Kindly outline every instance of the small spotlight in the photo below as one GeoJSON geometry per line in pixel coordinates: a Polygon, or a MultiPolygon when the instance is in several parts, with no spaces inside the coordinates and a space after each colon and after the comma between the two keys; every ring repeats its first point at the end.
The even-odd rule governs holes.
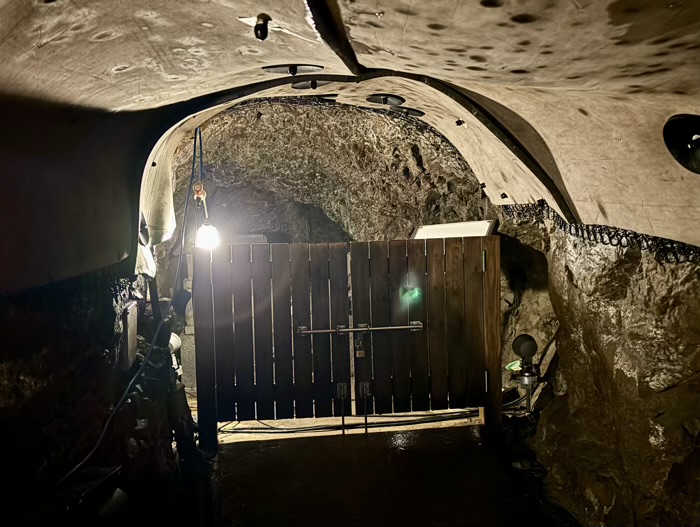
{"type": "Polygon", "coordinates": [[[196,239],[195,243],[196,247],[212,250],[220,244],[220,239],[218,231],[212,224],[205,220],[205,223],[199,227],[196,235],[196,239]]]}
{"type": "Polygon", "coordinates": [[[270,16],[264,13],[257,15],[256,22],[254,28],[254,33],[256,38],[262,41],[264,41],[268,36],[269,31],[268,27],[268,23],[272,20],[270,16]]]}

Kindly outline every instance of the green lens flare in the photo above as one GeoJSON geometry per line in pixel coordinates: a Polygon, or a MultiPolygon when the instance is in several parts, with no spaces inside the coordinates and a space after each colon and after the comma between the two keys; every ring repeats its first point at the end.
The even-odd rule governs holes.
{"type": "Polygon", "coordinates": [[[411,305],[420,302],[422,298],[422,290],[419,288],[411,286],[405,286],[400,289],[400,294],[402,302],[411,305]]]}
{"type": "Polygon", "coordinates": [[[505,366],[506,371],[514,371],[516,372],[521,370],[522,369],[521,360],[519,359],[517,360],[512,362],[505,366]]]}

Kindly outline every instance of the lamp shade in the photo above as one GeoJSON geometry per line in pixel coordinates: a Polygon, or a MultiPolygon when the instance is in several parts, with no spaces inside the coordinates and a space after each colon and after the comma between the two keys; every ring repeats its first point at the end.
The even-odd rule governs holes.
{"type": "Polygon", "coordinates": [[[220,239],[218,231],[214,226],[207,222],[200,226],[197,232],[195,243],[196,247],[212,250],[220,244],[220,239]]]}

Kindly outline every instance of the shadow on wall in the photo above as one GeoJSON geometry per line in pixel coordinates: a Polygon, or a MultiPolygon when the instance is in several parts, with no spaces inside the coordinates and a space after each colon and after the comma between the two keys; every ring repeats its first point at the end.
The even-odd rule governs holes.
{"type": "MultiPolygon", "coordinates": [[[[500,228],[501,248],[501,302],[502,324],[502,364],[505,365],[518,359],[512,350],[512,341],[520,334],[530,334],[538,344],[538,351],[534,362],[538,364],[542,357],[554,343],[556,333],[559,327],[559,322],[555,314],[550,297],[548,260],[544,253],[549,243],[545,233],[526,224],[516,225],[508,221],[503,221],[500,228]]],[[[504,388],[517,386],[510,378],[510,372],[504,372],[502,380],[504,388]]]]}

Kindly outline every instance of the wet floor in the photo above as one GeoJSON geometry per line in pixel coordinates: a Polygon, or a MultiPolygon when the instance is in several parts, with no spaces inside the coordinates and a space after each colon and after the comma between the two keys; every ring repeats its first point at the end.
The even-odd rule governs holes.
{"type": "Polygon", "coordinates": [[[513,526],[515,522],[542,525],[556,525],[526,499],[514,482],[509,467],[481,442],[477,426],[358,435],[313,437],[251,442],[240,442],[222,445],[220,453],[220,470],[224,526],[405,526],[513,526]]]}

